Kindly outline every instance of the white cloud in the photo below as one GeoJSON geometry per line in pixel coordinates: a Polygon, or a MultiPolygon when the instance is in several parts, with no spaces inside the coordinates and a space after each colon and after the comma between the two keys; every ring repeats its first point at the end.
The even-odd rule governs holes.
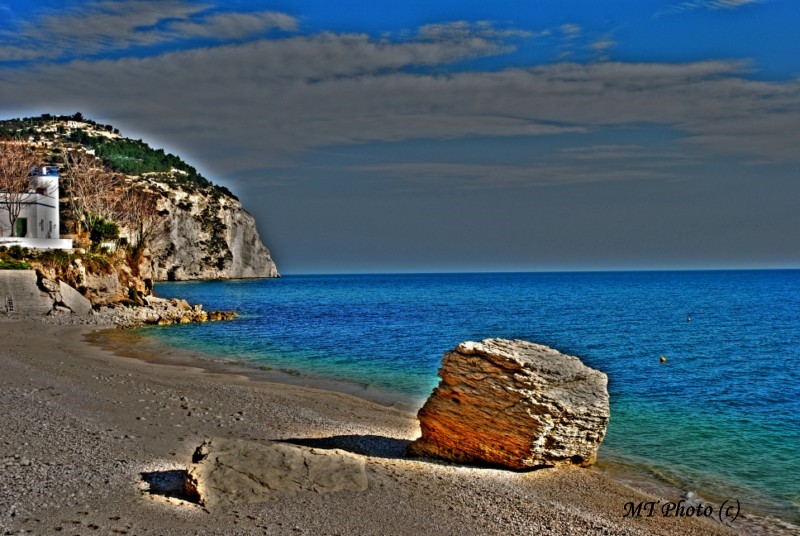
{"type": "Polygon", "coordinates": [[[489,21],[470,22],[466,21],[454,21],[449,23],[430,24],[420,27],[417,33],[417,38],[424,40],[445,40],[450,41],[476,38],[500,40],[500,39],[529,38],[535,36],[534,32],[513,28],[499,28],[489,21]]]}
{"type": "Polygon", "coordinates": [[[763,3],[769,0],[689,0],[673,5],[664,12],[660,13],[677,13],[699,9],[716,10],[729,10],[755,4],[763,3]]]}
{"type": "Polygon", "coordinates": [[[589,48],[599,52],[604,52],[616,45],[616,42],[613,40],[608,38],[604,38],[593,42],[589,44],[589,48]]]}
{"type": "MultiPolygon", "coordinates": [[[[690,152],[707,154],[733,154],[776,161],[796,161],[799,157],[793,142],[800,137],[800,82],[761,82],[748,79],[746,65],[725,60],[682,64],[630,63],[562,64],[487,72],[462,70],[446,75],[425,73],[419,67],[436,67],[503,50],[504,43],[484,38],[388,41],[357,35],[327,33],[177,52],[149,58],[95,61],[82,60],[33,68],[0,71],[3,116],[19,114],[19,110],[62,113],[78,111],[160,139],[182,140],[189,154],[201,157],[221,173],[279,164],[312,148],[379,141],[480,136],[530,136],[593,131],[611,126],[658,125],[682,134],[690,152]]],[[[588,160],[586,154],[573,153],[574,158],[588,160]]]]}
{"type": "Polygon", "coordinates": [[[0,48],[0,61],[67,58],[84,56],[113,51],[123,51],[134,46],[143,46],[195,37],[218,39],[238,39],[250,37],[271,30],[295,31],[298,23],[296,19],[286,14],[274,12],[245,13],[229,12],[210,12],[210,6],[182,0],[99,0],[71,10],[45,13],[15,29],[0,31],[0,43],[6,42],[11,44],[0,48]]]}
{"type": "Polygon", "coordinates": [[[247,37],[252,35],[261,33],[267,30],[277,29],[285,31],[297,31],[298,20],[283,13],[269,12],[261,12],[259,13],[221,13],[202,18],[196,21],[186,20],[170,23],[167,28],[177,37],[192,37],[197,36],[218,38],[223,39],[247,37]]]}
{"type": "Polygon", "coordinates": [[[573,39],[578,37],[582,33],[582,29],[580,25],[569,23],[571,24],[562,24],[559,28],[566,39],[573,39]]]}

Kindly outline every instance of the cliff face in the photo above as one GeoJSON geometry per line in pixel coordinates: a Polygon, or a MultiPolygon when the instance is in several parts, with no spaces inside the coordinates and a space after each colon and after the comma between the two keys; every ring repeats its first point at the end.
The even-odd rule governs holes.
{"type": "MultiPolygon", "coordinates": [[[[92,155],[102,162],[100,168],[93,162],[91,172],[102,178],[111,173],[118,190],[135,190],[156,196],[159,215],[146,243],[152,259],[152,277],[144,277],[150,280],[177,280],[279,277],[276,266],[260,238],[253,218],[229,190],[214,184],[178,157],[153,148],[143,141],[126,138],[110,125],[101,125],[78,114],[74,116],[53,116],[48,114],[32,118],[0,120],[0,140],[26,140],[41,153],[43,160],[59,167],[62,177],[72,169],[76,176],[88,173],[88,168],[81,169],[81,159],[67,156],[82,153],[92,155]]],[[[117,217],[118,213],[133,215],[145,212],[150,216],[151,202],[146,209],[133,210],[130,203],[119,208],[109,201],[95,215],[118,223],[121,236],[130,240],[132,234],[125,217],[117,217]]],[[[119,284],[104,279],[86,287],[107,289],[99,293],[113,301],[127,292],[126,280],[119,284]]],[[[76,212],[62,201],[62,232],[68,228],[80,238],[80,226],[75,224],[76,212]]],[[[88,237],[82,237],[86,244],[80,247],[88,247],[88,237]]],[[[77,192],[74,199],[80,199],[84,195],[77,192]]],[[[143,267],[136,267],[135,271],[140,274],[143,267]]],[[[62,181],[62,195],[66,194],[62,181]]]]}
{"type": "Polygon", "coordinates": [[[233,279],[240,278],[280,277],[269,251],[261,240],[253,217],[243,209],[239,201],[217,191],[186,190],[158,182],[157,187],[161,193],[158,205],[161,222],[149,245],[153,261],[153,275],[155,280],[233,279]]]}

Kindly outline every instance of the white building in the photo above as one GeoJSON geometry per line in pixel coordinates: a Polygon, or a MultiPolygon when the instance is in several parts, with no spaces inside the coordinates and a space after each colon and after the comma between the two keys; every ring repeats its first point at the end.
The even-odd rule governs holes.
{"type": "Polygon", "coordinates": [[[7,207],[2,203],[5,193],[0,190],[0,245],[8,246],[17,244],[23,247],[42,249],[72,249],[72,239],[61,239],[59,232],[59,176],[56,166],[37,166],[31,170],[29,192],[21,198],[21,210],[15,226],[17,231],[12,234],[9,220],[7,207]]]}

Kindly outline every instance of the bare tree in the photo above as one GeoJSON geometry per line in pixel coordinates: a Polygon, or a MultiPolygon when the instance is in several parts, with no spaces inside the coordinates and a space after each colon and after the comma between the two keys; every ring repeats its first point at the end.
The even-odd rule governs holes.
{"type": "Polygon", "coordinates": [[[0,206],[6,210],[12,236],[16,236],[16,223],[24,206],[31,201],[36,192],[31,189],[30,177],[31,169],[37,162],[36,152],[27,144],[15,142],[0,143],[0,206]]]}
{"type": "Polygon", "coordinates": [[[142,252],[156,231],[159,218],[156,195],[144,189],[129,188],[125,193],[121,203],[122,207],[120,223],[129,230],[129,239],[132,253],[135,258],[142,252]]]}
{"type": "Polygon", "coordinates": [[[68,196],[70,213],[76,224],[76,230],[79,235],[82,227],[87,230],[91,230],[101,220],[119,221],[122,215],[124,191],[122,181],[104,165],[100,159],[81,151],[70,151],[65,158],[65,167],[62,174],[64,186],[68,196]]]}

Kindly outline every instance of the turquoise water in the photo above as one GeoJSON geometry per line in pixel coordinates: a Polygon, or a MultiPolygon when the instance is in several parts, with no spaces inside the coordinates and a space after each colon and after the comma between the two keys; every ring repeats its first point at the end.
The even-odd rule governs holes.
{"type": "Polygon", "coordinates": [[[269,280],[158,284],[156,291],[162,297],[180,297],[204,304],[206,309],[237,310],[242,317],[232,322],[176,326],[146,330],[146,334],[166,344],[202,352],[213,357],[288,370],[296,374],[344,380],[389,391],[420,404],[438,382],[436,374],[443,352],[464,340],[497,337],[526,339],[551,346],[608,374],[613,413],[600,459],[634,465],[688,490],[710,498],[740,500],[745,507],[800,522],[800,496],[795,457],[800,451],[800,271],[732,271],[728,272],[682,272],[300,276],[269,280]]]}

